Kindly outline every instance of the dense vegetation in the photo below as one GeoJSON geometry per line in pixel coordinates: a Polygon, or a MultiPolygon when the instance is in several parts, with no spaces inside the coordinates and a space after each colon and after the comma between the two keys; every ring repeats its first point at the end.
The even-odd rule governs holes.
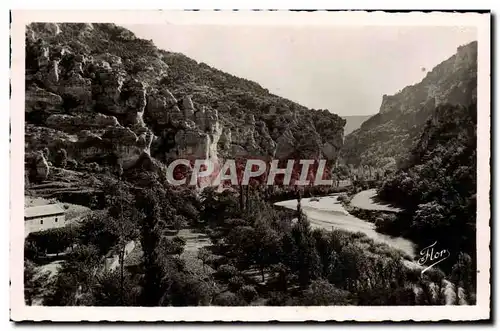
{"type": "MultiPolygon", "coordinates": [[[[157,182],[150,188],[137,189],[118,183],[109,183],[108,198],[109,210],[94,213],[83,221],[74,235],[68,258],[62,264],[56,277],[26,273],[26,299],[41,298],[46,305],[133,305],[148,306],[171,305],[175,306],[196,305],[399,305],[458,303],[473,296],[473,291],[453,295],[455,286],[472,275],[457,267],[456,283],[452,283],[438,270],[430,271],[421,277],[419,268],[409,266],[405,256],[383,244],[378,244],[361,233],[312,229],[306,217],[298,208],[297,212],[277,208],[265,200],[264,191],[255,186],[240,192],[229,190],[219,193],[207,187],[199,198],[186,192],[181,208],[176,200],[180,193],[157,182]],[[181,256],[185,242],[173,234],[180,218],[209,236],[211,244],[199,250],[197,256],[204,267],[196,271],[181,256]],[[105,257],[116,252],[120,257],[128,240],[137,240],[142,252],[136,265],[122,263],[115,270],[107,270],[103,265],[105,257]],[[46,292],[38,293],[36,288],[43,281],[46,292]]],[[[38,241],[28,240],[27,246],[38,246],[38,241]]],[[[33,263],[27,260],[27,268],[33,269],[33,263]]]]}
{"type": "Polygon", "coordinates": [[[381,224],[379,230],[391,233],[398,233],[413,239],[423,248],[438,240],[441,247],[447,247],[452,253],[451,259],[442,265],[450,271],[451,266],[463,252],[474,259],[476,250],[476,111],[476,105],[466,107],[444,105],[437,109],[429,120],[416,148],[403,166],[383,183],[379,190],[379,197],[404,207],[406,211],[393,221],[381,224]]]}

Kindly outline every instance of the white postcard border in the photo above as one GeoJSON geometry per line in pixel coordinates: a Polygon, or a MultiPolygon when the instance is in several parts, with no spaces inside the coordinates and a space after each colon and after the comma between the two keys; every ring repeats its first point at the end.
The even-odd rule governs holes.
{"type": "Polygon", "coordinates": [[[85,11],[13,11],[11,28],[12,48],[11,79],[12,94],[11,101],[11,200],[10,243],[11,319],[17,321],[27,320],[38,321],[230,321],[326,321],[330,320],[341,321],[431,321],[446,320],[459,321],[485,319],[490,318],[490,149],[490,15],[473,13],[434,13],[336,12],[240,11],[236,12],[228,11],[85,11]],[[24,302],[23,285],[24,213],[24,96],[25,78],[24,67],[25,25],[35,21],[42,22],[111,22],[119,24],[176,24],[297,25],[365,25],[402,26],[472,26],[478,29],[478,112],[477,227],[477,247],[478,273],[477,304],[473,306],[388,306],[277,307],[151,307],[42,307],[26,306],[24,302]]]}

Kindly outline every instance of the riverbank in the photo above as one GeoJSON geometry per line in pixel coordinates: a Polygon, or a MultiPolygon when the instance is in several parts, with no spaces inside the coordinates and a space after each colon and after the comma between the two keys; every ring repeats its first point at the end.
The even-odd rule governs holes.
{"type": "MultiPolygon", "coordinates": [[[[360,232],[377,242],[384,243],[393,248],[403,252],[409,257],[414,258],[416,245],[409,240],[401,237],[394,237],[377,232],[374,224],[351,215],[344,207],[338,199],[338,195],[332,195],[323,197],[302,199],[301,204],[303,212],[308,218],[313,228],[319,228],[330,231],[336,229],[352,232],[360,232]]],[[[287,200],[275,203],[275,205],[285,207],[289,209],[297,209],[297,200],[287,200]]]]}

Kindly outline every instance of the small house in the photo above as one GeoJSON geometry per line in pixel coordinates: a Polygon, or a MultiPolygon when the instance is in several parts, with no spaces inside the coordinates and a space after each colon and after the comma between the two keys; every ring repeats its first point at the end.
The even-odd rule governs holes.
{"type": "Polygon", "coordinates": [[[25,235],[26,237],[29,233],[41,231],[54,228],[63,227],[66,225],[65,215],[65,211],[60,205],[56,204],[51,204],[47,205],[37,206],[25,208],[25,214],[24,218],[25,224],[25,235]]]}

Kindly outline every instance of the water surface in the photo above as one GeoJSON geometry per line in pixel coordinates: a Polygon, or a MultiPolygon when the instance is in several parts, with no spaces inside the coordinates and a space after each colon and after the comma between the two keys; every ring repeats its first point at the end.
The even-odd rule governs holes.
{"type": "MultiPolygon", "coordinates": [[[[348,213],[337,199],[336,195],[320,197],[319,201],[315,201],[316,198],[309,198],[301,200],[302,209],[304,213],[308,218],[313,228],[319,228],[327,230],[340,229],[351,232],[362,232],[375,241],[385,243],[392,247],[400,250],[412,257],[415,257],[415,244],[409,240],[401,237],[394,237],[376,232],[374,224],[358,218],[348,213]]],[[[291,209],[297,209],[297,199],[277,202],[276,205],[285,207],[291,209]]]]}

